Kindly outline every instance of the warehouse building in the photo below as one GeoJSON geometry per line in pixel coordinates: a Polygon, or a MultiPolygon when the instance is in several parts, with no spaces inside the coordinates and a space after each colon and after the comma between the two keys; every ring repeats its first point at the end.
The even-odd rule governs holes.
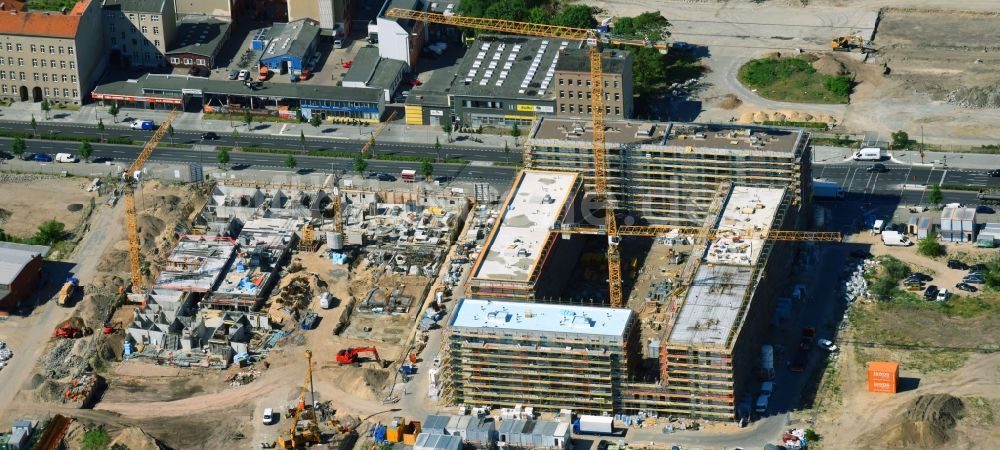
{"type": "Polygon", "coordinates": [[[719,230],[717,237],[704,248],[692,282],[659,337],[660,379],[658,383],[636,383],[628,386],[623,395],[623,410],[630,412],[655,412],[662,416],[675,415],[723,420],[735,419],[737,412],[737,400],[753,394],[756,387],[754,373],[774,305],[775,294],[786,287],[787,271],[794,257],[792,243],[767,241],[754,237],[773,229],[789,229],[798,219],[792,205],[793,194],[789,189],[745,186],[734,186],[729,193],[722,211],[712,225],[719,230]]]}
{"type": "Polygon", "coordinates": [[[542,270],[545,265],[572,266],[580,253],[582,240],[562,240],[549,231],[562,222],[576,223],[581,197],[580,193],[581,181],[576,173],[524,170],[519,173],[508,196],[500,210],[501,214],[485,242],[484,249],[474,263],[468,284],[469,294],[481,298],[498,298],[528,300],[559,294],[568,280],[569,270],[542,270]]]}
{"type": "Polygon", "coordinates": [[[315,21],[308,19],[303,19],[285,24],[276,23],[269,30],[267,43],[260,58],[260,65],[268,67],[272,71],[278,74],[290,74],[293,81],[297,80],[301,75],[306,63],[317,49],[320,29],[315,21]]]}
{"type": "Polygon", "coordinates": [[[405,64],[400,61],[381,57],[376,47],[368,46],[359,50],[353,60],[352,66],[344,76],[341,85],[345,87],[356,87],[360,88],[367,87],[379,89],[383,91],[385,101],[390,102],[392,94],[402,81],[405,70],[405,64]]]}
{"type": "MultiPolygon", "coordinates": [[[[473,406],[488,405],[495,407],[531,406],[536,410],[557,412],[561,409],[570,409],[579,413],[609,414],[620,409],[621,389],[633,368],[634,354],[638,349],[637,319],[631,310],[562,305],[525,303],[466,298],[457,305],[448,329],[448,344],[443,377],[444,390],[450,391],[455,402],[473,406]]],[[[523,429],[510,429],[508,439],[504,439],[503,424],[499,432],[502,440],[512,440],[514,433],[524,433],[523,429]]]]}
{"type": "Polygon", "coordinates": [[[20,301],[26,298],[33,292],[41,273],[44,256],[48,254],[50,247],[44,246],[29,245],[6,242],[0,242],[0,310],[9,312],[17,308],[20,301]]]}
{"type": "MultiPolygon", "coordinates": [[[[754,185],[789,188],[793,203],[799,203],[810,179],[808,145],[809,135],[804,130],[734,125],[669,123],[609,120],[606,124],[606,143],[609,191],[615,193],[609,199],[615,210],[656,225],[701,226],[705,219],[708,207],[717,195],[720,183],[729,180],[754,185]]],[[[529,133],[525,166],[541,169],[577,171],[583,175],[588,191],[593,190],[593,130],[589,121],[542,117],[529,133]]]]}

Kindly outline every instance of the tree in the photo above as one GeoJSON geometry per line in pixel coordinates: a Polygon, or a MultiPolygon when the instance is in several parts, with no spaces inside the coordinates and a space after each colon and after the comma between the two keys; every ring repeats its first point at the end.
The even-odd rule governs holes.
{"type": "Polygon", "coordinates": [[[88,163],[93,153],[93,149],[91,145],[88,141],[85,141],[80,144],[78,151],[81,157],[85,159],[88,163]]]}
{"type": "Polygon", "coordinates": [[[441,162],[441,154],[442,146],[440,143],[438,138],[436,137],[435,143],[434,146],[436,153],[436,161],[441,162]]]}
{"type": "Polygon", "coordinates": [[[648,39],[651,41],[660,41],[670,36],[669,28],[671,25],[667,19],[657,12],[646,12],[634,17],[622,17],[617,19],[614,25],[615,35],[623,38],[636,39],[648,39]]]}
{"type": "Polygon", "coordinates": [[[217,159],[221,168],[225,168],[230,161],[230,156],[229,151],[223,148],[220,148],[217,153],[217,159]]]}
{"type": "Polygon", "coordinates": [[[248,131],[252,131],[251,126],[253,119],[253,115],[249,112],[251,111],[245,111],[243,118],[243,122],[246,124],[248,131]]]}
{"type": "Polygon", "coordinates": [[[842,75],[838,76],[826,76],[824,79],[824,85],[829,92],[839,97],[847,97],[850,95],[852,84],[850,77],[842,75]]]}
{"type": "Polygon", "coordinates": [[[510,136],[514,137],[515,141],[515,146],[519,145],[518,144],[518,137],[521,136],[521,131],[518,126],[515,122],[509,132],[510,136]]]}
{"type": "Polygon", "coordinates": [[[907,132],[900,130],[895,132],[891,133],[891,146],[898,149],[903,148],[908,148],[910,144],[910,140],[907,132]]]}
{"type": "Polygon", "coordinates": [[[25,153],[26,149],[26,143],[24,139],[20,137],[15,137],[11,144],[11,152],[15,155],[19,157],[25,153]]]}
{"type": "Polygon", "coordinates": [[[309,122],[313,127],[317,127],[318,128],[322,123],[322,119],[318,116],[320,115],[312,114],[310,118],[309,122]]]}
{"type": "Polygon", "coordinates": [[[935,235],[928,235],[928,237],[921,239],[918,243],[917,252],[922,255],[932,258],[942,256],[946,253],[945,248],[937,239],[935,235]]]}
{"type": "Polygon", "coordinates": [[[551,22],[553,17],[550,11],[547,8],[540,6],[529,9],[526,22],[542,24],[547,24],[551,22]]]}
{"type": "Polygon", "coordinates": [[[302,130],[300,130],[300,142],[302,149],[303,152],[305,152],[306,139],[304,135],[304,131],[302,130]]]}
{"type": "Polygon", "coordinates": [[[429,160],[424,160],[421,165],[420,172],[426,179],[430,179],[433,174],[434,168],[433,164],[429,160]]]}
{"type": "Polygon", "coordinates": [[[590,29],[595,28],[598,24],[597,20],[593,17],[592,12],[590,7],[583,5],[571,5],[560,10],[555,16],[552,21],[554,25],[570,27],[590,29]]]}
{"type": "Polygon", "coordinates": [[[490,6],[486,8],[485,16],[491,18],[496,18],[510,20],[522,21],[526,19],[526,15],[530,8],[528,6],[525,0],[499,0],[493,2],[490,6]]]}
{"type": "Polygon", "coordinates": [[[174,137],[175,131],[172,125],[173,124],[168,124],[167,130],[166,130],[171,139],[171,143],[173,146],[174,142],[174,137]]]}
{"type": "Polygon", "coordinates": [[[359,175],[363,175],[366,170],[368,166],[367,162],[360,153],[356,153],[354,159],[353,164],[353,168],[359,175]]]}
{"type": "Polygon", "coordinates": [[[1000,289],[1000,256],[987,264],[987,270],[984,277],[986,285],[994,289],[1000,289]]]}
{"type": "Polygon", "coordinates": [[[297,161],[293,155],[289,154],[286,158],[284,162],[285,166],[289,168],[290,169],[295,169],[297,166],[297,161]]]}
{"type": "Polygon", "coordinates": [[[116,123],[117,121],[117,117],[120,112],[119,108],[117,104],[118,103],[112,103],[110,106],[108,111],[110,115],[112,115],[115,121],[116,123]]]}
{"type": "Polygon", "coordinates": [[[304,121],[304,117],[302,112],[300,108],[295,108],[296,118],[298,122],[302,122],[304,121]]]}
{"type": "Polygon", "coordinates": [[[234,142],[234,146],[233,149],[238,151],[239,147],[239,142],[238,144],[239,135],[238,131],[234,128],[232,133],[232,137],[234,142]]]}
{"type": "Polygon", "coordinates": [[[452,142],[451,137],[452,130],[452,125],[450,122],[446,122],[441,125],[442,130],[447,136],[447,140],[449,143],[452,142]]]}
{"type": "Polygon", "coordinates": [[[46,99],[43,99],[40,103],[40,107],[44,114],[45,119],[49,121],[49,113],[51,109],[51,107],[49,103],[46,99]]]}
{"type": "Polygon", "coordinates": [[[939,185],[932,185],[930,192],[928,195],[928,201],[932,203],[933,205],[937,206],[941,204],[943,200],[943,195],[939,185]]]}
{"type": "Polygon", "coordinates": [[[65,225],[62,223],[55,220],[50,220],[39,225],[36,233],[32,239],[33,242],[40,245],[50,245],[65,239],[66,235],[65,225]]]}
{"type": "Polygon", "coordinates": [[[38,124],[33,114],[32,113],[30,122],[30,126],[33,130],[32,137],[35,137],[37,133],[37,128],[38,124]]]}
{"type": "Polygon", "coordinates": [[[102,119],[98,119],[97,128],[99,132],[101,138],[101,142],[104,142],[104,138],[105,126],[102,119]]]}
{"type": "Polygon", "coordinates": [[[508,164],[510,163],[509,159],[510,149],[508,143],[505,141],[503,150],[505,158],[506,163],[508,164]]]}
{"type": "Polygon", "coordinates": [[[635,94],[641,96],[655,94],[661,90],[667,79],[667,64],[664,55],[661,55],[658,50],[642,47],[633,48],[633,75],[635,94]]]}

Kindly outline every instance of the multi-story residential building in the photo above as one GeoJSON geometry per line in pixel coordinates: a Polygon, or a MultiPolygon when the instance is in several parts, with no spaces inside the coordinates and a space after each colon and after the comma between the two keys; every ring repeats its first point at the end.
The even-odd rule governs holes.
{"type": "Polygon", "coordinates": [[[104,40],[96,37],[103,33],[100,1],[95,0],[82,0],[66,13],[42,11],[23,12],[15,10],[0,14],[0,98],[22,101],[32,101],[39,102],[44,99],[51,103],[80,105],[101,76],[107,61],[104,40]]]}
{"type": "Polygon", "coordinates": [[[455,403],[510,407],[521,404],[545,411],[572,410],[577,413],[609,414],[620,409],[621,391],[637,358],[632,354],[639,349],[636,316],[631,310],[563,305],[464,299],[457,305],[448,329],[449,340],[444,367],[444,390],[451,392],[455,403]]]}
{"type": "Polygon", "coordinates": [[[352,14],[354,6],[352,0],[287,0],[287,14],[289,22],[304,19],[311,19],[317,21],[322,31],[323,36],[345,35],[350,32],[352,14]]]}
{"type": "Polygon", "coordinates": [[[124,66],[141,67],[162,67],[168,65],[164,56],[173,37],[177,26],[173,0],[104,0],[103,8],[104,14],[104,33],[111,60],[124,66]]]}
{"type": "MultiPolygon", "coordinates": [[[[556,100],[557,116],[589,116],[592,112],[590,58],[587,50],[566,50],[556,63],[554,75],[557,81],[558,96],[556,100]]],[[[633,100],[632,57],[630,52],[619,50],[605,50],[602,54],[602,70],[604,82],[605,116],[609,119],[631,119],[634,113],[633,100]]]]}

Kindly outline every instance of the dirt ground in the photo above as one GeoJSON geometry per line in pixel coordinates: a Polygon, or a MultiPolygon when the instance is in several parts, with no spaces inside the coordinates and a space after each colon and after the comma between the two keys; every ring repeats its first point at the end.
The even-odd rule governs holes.
{"type": "Polygon", "coordinates": [[[90,181],[79,177],[63,178],[52,177],[36,181],[0,184],[0,229],[15,236],[24,237],[32,235],[41,223],[54,219],[64,223],[67,229],[73,229],[83,217],[83,207],[87,206],[91,200],[96,198],[96,193],[85,191],[90,181]],[[78,205],[72,207],[75,211],[69,209],[71,205],[78,205]]]}

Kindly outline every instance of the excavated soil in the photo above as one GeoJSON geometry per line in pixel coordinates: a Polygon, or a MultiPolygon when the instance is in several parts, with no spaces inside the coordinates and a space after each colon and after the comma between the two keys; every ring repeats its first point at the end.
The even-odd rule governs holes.
{"type": "Polygon", "coordinates": [[[931,394],[918,397],[905,406],[899,417],[891,420],[882,429],[877,431],[878,436],[872,440],[882,443],[887,448],[928,448],[941,446],[948,442],[959,418],[965,409],[963,402],[959,398],[946,394],[931,394]]]}

